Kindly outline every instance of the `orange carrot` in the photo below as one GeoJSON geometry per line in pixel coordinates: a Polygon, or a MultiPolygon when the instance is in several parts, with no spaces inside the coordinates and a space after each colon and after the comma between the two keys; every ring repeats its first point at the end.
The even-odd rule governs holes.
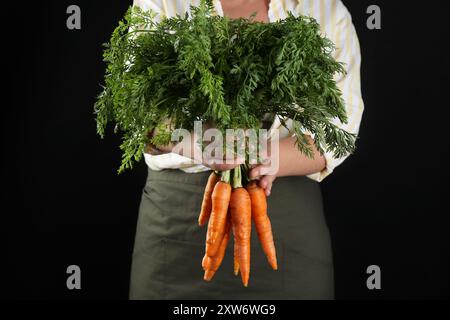
{"type": "Polygon", "coordinates": [[[232,230],[233,228],[233,236],[235,240],[234,241],[234,274],[236,277],[239,273],[239,269],[238,254],[238,247],[236,239],[236,233],[235,229],[236,229],[233,225],[232,230]]]}
{"type": "Polygon", "coordinates": [[[261,243],[264,252],[266,256],[271,267],[275,270],[277,270],[277,263],[276,252],[273,237],[270,219],[267,214],[267,203],[266,196],[264,190],[260,187],[254,182],[251,182],[246,188],[250,196],[251,200],[251,205],[252,217],[254,221],[257,233],[261,243]]]}
{"type": "Polygon", "coordinates": [[[250,274],[250,248],[251,226],[251,202],[250,197],[245,188],[240,187],[233,189],[230,201],[230,208],[232,223],[234,230],[235,241],[237,246],[237,259],[242,281],[245,287],[247,288],[250,274]]]}
{"type": "Polygon", "coordinates": [[[229,183],[222,181],[218,181],[215,186],[212,195],[212,209],[210,219],[208,225],[207,235],[206,242],[206,253],[209,257],[213,257],[217,252],[222,242],[225,232],[226,221],[230,199],[231,193],[231,186],[229,183]]]}
{"type": "MultiPolygon", "coordinates": [[[[222,247],[220,247],[218,253],[213,257],[209,257],[205,252],[205,254],[202,260],[202,267],[205,271],[209,269],[210,269],[211,263],[213,258],[214,258],[221,252],[222,248],[222,247]]],[[[231,230],[231,218],[229,210],[228,211],[227,216],[227,220],[225,230],[227,231],[228,229],[231,230]]],[[[226,233],[224,237],[222,240],[222,241],[223,242],[226,236],[226,233]]],[[[222,246],[223,244],[223,243],[220,245],[222,246]]],[[[229,239],[225,240],[228,241],[228,240],[229,239]]],[[[225,247],[224,251],[226,249],[225,247]]]]}
{"type": "Polygon", "coordinates": [[[214,257],[208,257],[205,253],[205,256],[207,260],[206,265],[206,269],[204,275],[204,280],[209,281],[212,279],[216,271],[217,271],[221,264],[225,255],[226,248],[230,237],[230,227],[231,223],[229,218],[228,217],[225,232],[225,234],[222,240],[222,242],[218,251],[214,257]]]}
{"type": "Polygon", "coordinates": [[[202,266],[203,270],[205,270],[206,271],[210,266],[211,261],[207,254],[205,252],[205,254],[202,260],[202,266]]]}
{"type": "Polygon", "coordinates": [[[210,216],[212,207],[212,193],[216,184],[220,179],[220,176],[213,171],[209,177],[207,184],[204,191],[203,201],[202,202],[200,214],[198,220],[199,226],[203,226],[208,220],[210,216]]]}

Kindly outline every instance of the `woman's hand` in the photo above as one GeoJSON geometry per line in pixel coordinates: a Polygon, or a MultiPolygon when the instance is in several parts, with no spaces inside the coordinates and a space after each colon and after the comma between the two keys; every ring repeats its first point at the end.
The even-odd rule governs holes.
{"type": "Polygon", "coordinates": [[[266,197],[270,196],[273,183],[275,180],[277,176],[276,174],[269,174],[271,170],[268,166],[264,164],[260,164],[251,169],[249,173],[249,178],[253,180],[254,179],[258,179],[258,185],[265,190],[266,197]]]}
{"type": "Polygon", "coordinates": [[[251,169],[249,173],[250,179],[259,179],[259,186],[265,189],[266,196],[270,195],[273,183],[277,177],[290,176],[303,176],[322,171],[326,166],[326,161],[323,155],[321,155],[315,146],[312,138],[307,136],[308,141],[313,151],[313,158],[309,158],[299,151],[296,145],[296,138],[291,136],[283,139],[279,140],[279,145],[278,152],[271,152],[270,147],[268,150],[268,157],[265,161],[269,161],[269,164],[260,164],[251,169]]]}
{"type": "MultiPolygon", "coordinates": [[[[190,132],[190,140],[179,143],[170,142],[169,144],[155,148],[150,145],[147,146],[146,151],[148,153],[154,155],[169,153],[175,153],[196,160],[205,166],[217,171],[223,171],[230,170],[244,163],[244,159],[239,158],[229,159],[225,159],[225,156],[219,158],[206,152],[202,152],[201,147],[195,142],[199,139],[194,132],[190,132]]],[[[214,125],[210,123],[204,123],[202,130],[203,132],[209,129],[214,129],[214,125]]],[[[174,128],[170,128],[170,120],[165,123],[171,131],[174,128]]],[[[157,134],[158,130],[157,127],[152,133],[152,135],[157,134]]]]}

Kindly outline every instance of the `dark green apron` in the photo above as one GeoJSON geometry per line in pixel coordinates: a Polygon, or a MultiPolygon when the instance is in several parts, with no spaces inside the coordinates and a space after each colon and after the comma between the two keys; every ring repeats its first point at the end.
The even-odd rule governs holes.
{"type": "Polygon", "coordinates": [[[291,177],[277,178],[274,183],[271,195],[268,199],[268,211],[272,224],[277,253],[279,270],[273,271],[268,264],[261,248],[256,232],[252,231],[251,266],[250,282],[247,288],[243,287],[239,277],[233,276],[233,242],[229,243],[226,254],[221,266],[210,283],[204,281],[201,263],[204,252],[206,227],[200,228],[197,223],[198,215],[206,182],[210,172],[196,173],[185,173],[179,170],[168,169],[158,172],[149,170],[141,202],[136,234],[131,273],[130,299],[332,299],[334,295],[332,256],[328,229],[324,218],[320,188],[318,183],[305,177],[291,177]]]}

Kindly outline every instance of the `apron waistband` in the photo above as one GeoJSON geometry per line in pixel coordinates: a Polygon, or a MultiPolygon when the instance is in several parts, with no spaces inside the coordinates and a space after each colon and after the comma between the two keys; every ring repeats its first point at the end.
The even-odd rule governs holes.
{"type": "Polygon", "coordinates": [[[211,171],[207,171],[195,173],[187,173],[178,169],[164,169],[160,171],[156,171],[149,168],[148,170],[147,181],[168,181],[177,183],[199,185],[205,185],[205,180],[211,173],[211,171]]]}

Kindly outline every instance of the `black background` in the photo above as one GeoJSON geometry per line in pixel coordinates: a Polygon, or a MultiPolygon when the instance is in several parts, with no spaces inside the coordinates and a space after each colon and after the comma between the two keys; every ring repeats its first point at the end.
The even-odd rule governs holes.
{"type": "MultiPolygon", "coordinates": [[[[2,180],[3,186],[1,224],[7,236],[3,265],[7,268],[1,291],[5,298],[127,298],[131,253],[140,196],[146,175],[146,165],[141,162],[134,171],[117,176],[116,171],[120,162],[119,138],[110,134],[103,141],[96,135],[92,107],[100,88],[105,66],[101,60],[102,46],[130,3],[126,1],[36,1],[19,6],[4,8],[2,50],[5,55],[2,66],[7,69],[2,95],[2,180]],[[82,290],[69,291],[66,287],[66,267],[72,264],[80,265],[82,272],[82,290]],[[82,15],[82,30],[66,29],[66,8],[72,4],[80,5],[82,15]]],[[[385,1],[345,0],[359,35],[362,51],[362,84],[365,106],[357,152],[322,183],[328,220],[334,248],[336,299],[413,299],[450,297],[450,244],[448,198],[448,127],[445,112],[448,108],[449,36],[448,12],[445,1],[385,1]],[[382,29],[371,31],[366,28],[366,7],[377,3],[382,9],[382,29]],[[366,289],[366,267],[372,264],[380,265],[382,273],[382,290],[366,289]]]]}

